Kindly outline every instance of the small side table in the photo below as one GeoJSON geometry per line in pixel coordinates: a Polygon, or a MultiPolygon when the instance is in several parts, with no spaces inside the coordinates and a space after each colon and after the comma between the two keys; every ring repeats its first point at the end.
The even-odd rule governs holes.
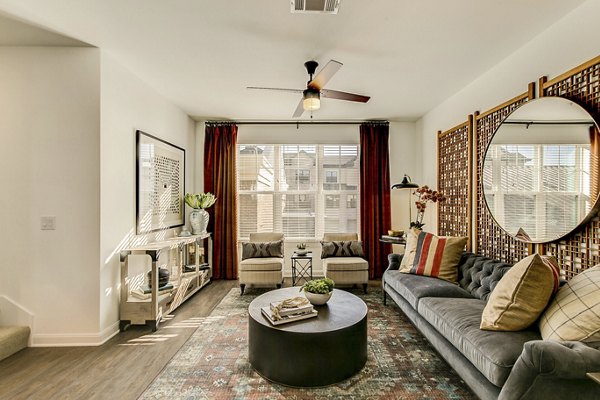
{"type": "Polygon", "coordinates": [[[296,285],[300,280],[304,280],[306,282],[313,279],[312,276],[312,252],[309,252],[304,255],[300,255],[295,252],[291,255],[292,269],[292,286],[296,286],[296,285]]]}

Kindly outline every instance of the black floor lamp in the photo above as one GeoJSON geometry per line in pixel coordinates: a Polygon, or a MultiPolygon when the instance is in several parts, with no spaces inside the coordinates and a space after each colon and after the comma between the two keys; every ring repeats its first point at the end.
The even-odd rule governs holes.
{"type": "MultiPolygon", "coordinates": [[[[412,182],[410,176],[406,174],[404,174],[404,176],[401,182],[402,183],[398,183],[391,186],[391,189],[415,189],[419,187],[419,185],[415,183],[412,182]]],[[[412,222],[412,215],[411,198],[410,193],[408,197],[409,217],[409,227],[412,222]]]]}

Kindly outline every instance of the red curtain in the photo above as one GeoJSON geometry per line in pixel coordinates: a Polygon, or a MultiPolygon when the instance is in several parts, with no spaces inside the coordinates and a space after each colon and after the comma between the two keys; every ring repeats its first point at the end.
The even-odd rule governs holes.
{"type": "Polygon", "coordinates": [[[208,209],[210,216],[208,231],[213,233],[213,279],[237,279],[237,204],[236,181],[236,159],[237,125],[233,123],[207,123],[205,128],[204,161],[204,191],[213,193],[217,197],[217,201],[214,206],[208,209]]]}
{"type": "Polygon", "coordinates": [[[380,242],[379,239],[381,235],[386,234],[391,225],[390,187],[388,141],[389,135],[389,123],[365,123],[360,125],[360,144],[361,148],[360,169],[360,215],[361,237],[369,265],[371,279],[376,279],[381,277],[387,265],[387,255],[391,250],[391,246],[380,242]]]}

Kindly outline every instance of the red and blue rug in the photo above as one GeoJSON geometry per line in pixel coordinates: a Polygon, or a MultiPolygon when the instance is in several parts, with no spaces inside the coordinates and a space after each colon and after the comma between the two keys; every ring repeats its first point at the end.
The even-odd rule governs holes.
{"type": "Polygon", "coordinates": [[[232,289],[207,318],[194,319],[201,325],[142,395],[140,399],[184,399],[191,400],[208,399],[212,400],[249,399],[273,400],[288,399],[345,399],[401,399],[405,400],[420,399],[442,400],[451,399],[478,399],[467,386],[435,351],[392,301],[383,306],[381,289],[372,289],[366,296],[358,290],[352,292],[361,297],[369,307],[368,322],[368,360],[363,370],[353,377],[342,382],[328,387],[307,389],[293,388],[271,383],[257,374],[249,364],[247,343],[248,321],[247,309],[250,302],[263,291],[253,290],[243,296],[239,296],[239,289],[232,289]]]}

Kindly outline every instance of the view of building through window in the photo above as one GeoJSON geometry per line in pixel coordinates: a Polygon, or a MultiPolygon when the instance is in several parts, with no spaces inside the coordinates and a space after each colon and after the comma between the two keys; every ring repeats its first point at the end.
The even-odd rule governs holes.
{"type": "Polygon", "coordinates": [[[245,239],[253,232],[283,232],[286,238],[321,238],[324,232],[357,232],[359,217],[359,145],[250,145],[238,145],[237,173],[239,238],[245,239]]]}

